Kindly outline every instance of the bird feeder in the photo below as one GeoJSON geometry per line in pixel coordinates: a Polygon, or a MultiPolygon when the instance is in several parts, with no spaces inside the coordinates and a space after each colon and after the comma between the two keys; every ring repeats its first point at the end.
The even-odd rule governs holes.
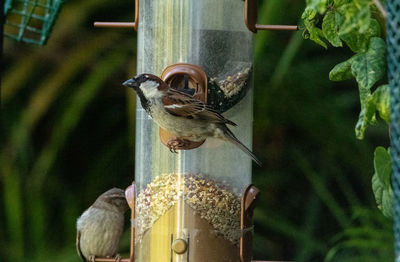
{"type": "MultiPolygon", "coordinates": [[[[174,139],[173,135],[159,128],[137,102],[136,117],[135,206],[133,210],[134,216],[134,262],[147,262],[187,261],[196,262],[251,262],[252,213],[258,189],[251,185],[252,159],[233,145],[223,141],[210,138],[199,142],[189,141],[176,145],[177,153],[172,153],[166,145],[174,139]]],[[[201,100],[237,124],[231,131],[250,149],[252,141],[253,101],[252,79],[253,65],[253,34],[259,30],[294,30],[297,26],[273,26],[257,24],[257,8],[256,1],[226,0],[200,0],[192,1],[170,0],[141,0],[136,2],[135,22],[122,23],[96,22],[95,25],[106,27],[130,27],[138,30],[137,74],[150,73],[159,76],[172,87],[190,94],[194,97],[201,100]]]]}
{"type": "Polygon", "coordinates": [[[4,35],[18,41],[40,45],[44,45],[48,39],[49,35],[64,1],[62,0],[6,0],[4,4],[4,12],[6,19],[4,26],[4,35]]]}

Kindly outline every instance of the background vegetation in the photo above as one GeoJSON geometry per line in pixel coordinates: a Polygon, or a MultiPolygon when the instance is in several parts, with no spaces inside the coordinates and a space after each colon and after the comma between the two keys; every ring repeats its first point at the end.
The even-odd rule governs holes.
{"type": "MultiPolygon", "coordinates": [[[[128,30],[93,29],[91,25],[94,20],[127,20],[133,17],[133,1],[70,0],[64,6],[47,45],[42,48],[6,40],[4,54],[5,66],[2,85],[2,131],[0,152],[0,261],[80,261],[75,252],[75,220],[100,193],[113,186],[125,187],[132,182],[134,174],[134,96],[118,86],[135,72],[136,33],[128,30]]],[[[274,32],[259,32],[255,37],[255,107],[254,150],[264,163],[262,168],[255,166],[253,174],[254,184],[263,191],[255,214],[255,233],[254,250],[256,259],[308,261],[393,261],[392,221],[384,217],[377,208],[371,187],[374,148],[378,145],[388,147],[389,143],[386,126],[380,122],[366,131],[364,141],[355,139],[354,128],[359,113],[360,101],[355,79],[337,83],[329,81],[328,74],[332,68],[352,55],[352,51],[347,48],[326,50],[302,38],[302,33],[274,32]]],[[[275,24],[297,24],[305,6],[302,1],[284,0],[264,1],[260,8],[259,22],[275,24]]],[[[121,248],[127,252],[129,239],[126,234],[121,248]]]]}

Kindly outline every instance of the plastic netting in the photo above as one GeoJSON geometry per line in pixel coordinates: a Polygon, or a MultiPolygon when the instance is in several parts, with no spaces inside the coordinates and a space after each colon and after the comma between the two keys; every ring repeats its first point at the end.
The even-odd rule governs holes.
{"type": "Polygon", "coordinates": [[[388,54],[388,72],[391,97],[391,124],[390,128],[391,140],[392,164],[393,171],[392,182],[394,193],[394,222],[395,244],[395,248],[396,262],[400,262],[400,2],[397,0],[387,0],[387,32],[388,54]]]}
{"type": "Polygon", "coordinates": [[[6,20],[4,26],[4,35],[15,40],[30,43],[41,45],[45,44],[50,34],[53,25],[61,7],[64,1],[62,0],[5,0],[4,12],[6,17],[6,20]]]}

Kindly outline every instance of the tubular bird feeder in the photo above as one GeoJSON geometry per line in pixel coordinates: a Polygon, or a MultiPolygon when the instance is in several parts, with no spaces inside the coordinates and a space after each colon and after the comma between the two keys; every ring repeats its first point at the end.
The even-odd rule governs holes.
{"type": "MultiPolygon", "coordinates": [[[[256,198],[259,190],[251,185],[252,160],[241,151],[229,143],[209,138],[200,142],[190,141],[180,146],[177,154],[172,153],[165,145],[172,135],[158,127],[138,103],[136,111],[136,152],[135,173],[136,191],[131,187],[127,190],[132,207],[134,234],[130,258],[123,261],[150,262],[184,261],[199,262],[251,262],[252,215],[256,198]]],[[[95,26],[104,27],[125,27],[137,29],[138,41],[137,73],[151,73],[159,76],[171,86],[200,99],[238,125],[231,130],[246,146],[251,147],[252,135],[252,110],[253,34],[260,30],[295,30],[298,26],[273,26],[257,24],[257,6],[255,0],[198,0],[194,1],[172,0],[135,0],[136,9],[134,22],[95,22],[95,26]]]]}

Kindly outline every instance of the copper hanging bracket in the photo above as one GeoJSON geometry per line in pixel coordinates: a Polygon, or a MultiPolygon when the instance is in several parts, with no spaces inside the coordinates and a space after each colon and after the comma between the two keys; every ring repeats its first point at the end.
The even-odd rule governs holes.
{"type": "MultiPolygon", "coordinates": [[[[203,69],[196,65],[184,63],[179,63],[168,66],[162,73],[161,79],[167,83],[171,87],[191,95],[195,98],[204,102],[207,103],[207,76],[203,69]]],[[[187,150],[196,148],[203,144],[205,140],[199,141],[191,141],[190,138],[177,138],[172,134],[161,128],[160,127],[159,132],[160,138],[162,143],[167,146],[171,141],[178,140],[182,142],[174,148],[177,150],[187,150]]]]}
{"type": "Polygon", "coordinates": [[[94,22],[94,27],[114,28],[134,28],[137,32],[138,26],[138,22],[139,22],[138,18],[139,8],[139,0],[135,0],[135,13],[134,22],[94,22]]]}
{"type": "Polygon", "coordinates": [[[239,245],[240,245],[240,262],[248,262],[252,261],[252,230],[253,224],[252,220],[253,216],[253,212],[255,207],[255,202],[256,198],[259,193],[259,189],[254,186],[251,183],[244,191],[242,195],[241,204],[241,219],[240,227],[242,234],[239,245]]]}
{"type": "Polygon", "coordinates": [[[267,25],[257,24],[258,12],[258,0],[245,0],[244,17],[245,23],[247,27],[251,32],[256,33],[257,33],[257,30],[298,30],[298,26],[296,25],[267,25]]]}

